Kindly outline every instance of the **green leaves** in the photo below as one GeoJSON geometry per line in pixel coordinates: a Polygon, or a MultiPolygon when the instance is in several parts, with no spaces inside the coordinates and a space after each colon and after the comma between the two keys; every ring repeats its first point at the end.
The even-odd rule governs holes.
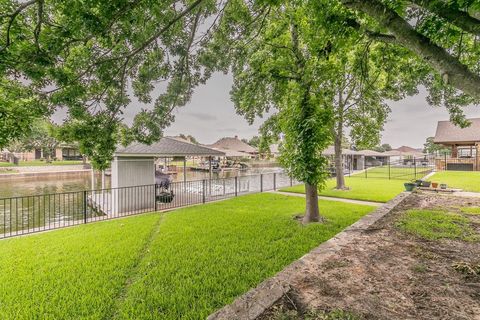
{"type": "MultiPolygon", "coordinates": [[[[74,137],[89,140],[80,142],[91,155],[96,157],[95,163],[103,167],[107,166],[117,141],[117,129],[122,121],[122,113],[132,99],[132,93],[142,103],[154,105],[134,106],[140,114],[135,120],[131,136],[140,141],[151,142],[161,137],[163,129],[173,121],[171,111],[176,107],[186,105],[193,92],[193,88],[205,80],[211,72],[211,67],[200,66],[197,56],[201,52],[195,43],[204,31],[199,31],[199,26],[206,23],[209,16],[219,12],[214,0],[177,1],[174,6],[164,2],[119,0],[102,2],[85,0],[65,1],[41,1],[35,0],[19,3],[13,0],[0,0],[0,78],[3,86],[15,86],[21,91],[28,92],[29,99],[22,101],[26,109],[33,108],[39,100],[48,108],[41,109],[37,117],[49,115],[47,111],[65,107],[68,111],[68,123],[74,123],[74,137]],[[152,98],[153,85],[160,81],[167,82],[167,89],[157,97],[152,98]],[[91,124],[94,128],[80,128],[91,124]],[[94,131],[90,137],[84,133],[94,131]],[[149,111],[142,112],[149,106],[149,111]],[[40,8],[43,13],[39,16],[40,8]]],[[[11,126],[4,131],[25,133],[28,126],[18,126],[14,131],[11,126]]],[[[18,115],[24,114],[18,102],[9,98],[18,115]]],[[[18,134],[1,136],[6,142],[18,134]]]]}

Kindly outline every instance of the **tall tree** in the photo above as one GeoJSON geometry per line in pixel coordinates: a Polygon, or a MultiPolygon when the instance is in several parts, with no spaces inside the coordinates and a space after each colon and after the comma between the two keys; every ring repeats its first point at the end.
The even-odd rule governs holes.
{"type": "Polygon", "coordinates": [[[344,165],[342,149],[342,143],[345,137],[345,129],[349,129],[350,137],[353,144],[358,147],[367,148],[375,147],[380,141],[380,135],[390,110],[386,102],[387,99],[397,100],[408,94],[416,93],[418,84],[422,79],[421,74],[425,75],[425,69],[414,59],[405,58],[405,50],[388,44],[374,43],[368,39],[352,35],[344,45],[344,49],[335,56],[335,69],[336,75],[327,82],[335,89],[335,98],[333,99],[334,123],[332,130],[335,154],[334,158],[337,189],[346,189],[344,174],[344,165]]]}
{"type": "Polygon", "coordinates": [[[312,18],[301,1],[294,1],[284,6],[272,8],[262,14],[239,1],[236,6],[228,8],[227,14],[231,14],[222,26],[222,31],[213,43],[212,48],[234,48],[227,52],[211,50],[210,54],[215,55],[227,65],[231,63],[234,77],[234,83],[231,94],[238,113],[244,116],[250,122],[272,108],[276,109],[276,113],[263,128],[268,131],[283,132],[282,151],[279,160],[291,176],[305,183],[306,197],[305,223],[321,220],[318,205],[318,189],[322,187],[328,175],[326,168],[327,160],[321,153],[331,142],[332,111],[330,98],[332,94],[332,89],[324,84],[331,74],[331,67],[328,58],[334,49],[332,43],[310,23],[312,18]],[[243,30],[240,39],[237,30],[243,30]]]}

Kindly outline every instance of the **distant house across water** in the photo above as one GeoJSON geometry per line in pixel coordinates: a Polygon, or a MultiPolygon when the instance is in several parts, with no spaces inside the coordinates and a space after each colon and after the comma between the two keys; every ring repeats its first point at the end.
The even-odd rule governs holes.
{"type": "MultiPolygon", "coordinates": [[[[226,137],[222,138],[214,143],[210,145],[205,145],[207,147],[224,151],[224,150],[228,150],[234,152],[243,154],[247,157],[254,158],[258,155],[258,150],[255,148],[242,141],[236,136],[234,137],[226,137]]],[[[228,157],[228,151],[227,154],[228,157]]]]}
{"type": "MultiPolygon", "coordinates": [[[[82,156],[77,146],[68,144],[61,144],[55,149],[55,153],[53,156],[54,159],[59,160],[82,160],[82,156]]],[[[42,149],[31,149],[33,150],[22,152],[12,152],[13,155],[21,161],[31,161],[36,160],[45,159],[42,149]]]]}

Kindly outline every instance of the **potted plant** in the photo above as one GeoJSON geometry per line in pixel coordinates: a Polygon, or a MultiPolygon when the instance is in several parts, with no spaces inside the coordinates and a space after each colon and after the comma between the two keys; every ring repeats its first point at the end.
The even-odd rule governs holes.
{"type": "Polygon", "coordinates": [[[447,189],[447,184],[442,183],[441,185],[440,183],[440,188],[443,189],[447,189]]]}
{"type": "Polygon", "coordinates": [[[426,188],[430,187],[431,183],[430,181],[423,181],[422,179],[422,183],[421,185],[422,187],[426,187],[426,188]]]}
{"type": "Polygon", "coordinates": [[[405,190],[410,192],[414,190],[413,189],[418,185],[414,182],[408,182],[404,183],[405,190]]]}
{"type": "Polygon", "coordinates": [[[420,179],[416,180],[414,180],[415,185],[418,187],[420,187],[421,186],[423,181],[420,179]]]}
{"type": "Polygon", "coordinates": [[[432,188],[437,188],[438,187],[438,183],[436,182],[432,182],[431,184],[432,188]]]}

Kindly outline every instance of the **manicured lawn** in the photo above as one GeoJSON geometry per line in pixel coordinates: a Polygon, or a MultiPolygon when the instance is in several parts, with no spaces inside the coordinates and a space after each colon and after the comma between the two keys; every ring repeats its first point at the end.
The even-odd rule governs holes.
{"type": "MultiPolygon", "coordinates": [[[[351,189],[347,190],[335,190],[336,183],[335,179],[329,179],[326,184],[326,187],[319,194],[323,196],[343,198],[379,202],[387,202],[403,191],[404,191],[403,180],[398,179],[370,178],[355,177],[345,177],[346,185],[351,189]]],[[[284,188],[279,191],[282,191],[300,193],[305,193],[304,185],[298,185],[292,187],[284,188]]]]}
{"type": "MultiPolygon", "coordinates": [[[[78,165],[84,163],[81,161],[67,160],[63,160],[53,161],[50,163],[46,163],[45,161],[37,160],[33,160],[31,161],[20,161],[18,166],[45,166],[66,165],[78,165]]],[[[13,167],[17,166],[12,163],[4,162],[0,162],[0,167],[13,167]]]]}
{"type": "Polygon", "coordinates": [[[320,210],[327,219],[326,223],[303,226],[291,218],[304,210],[304,199],[273,194],[256,194],[160,214],[150,214],[70,228],[31,236],[0,241],[0,305],[0,319],[83,319],[202,319],[286,266],[371,211],[373,207],[326,201],[320,201],[320,210]]]}
{"type": "Polygon", "coordinates": [[[451,188],[458,188],[462,189],[466,191],[480,192],[480,172],[453,171],[442,171],[434,174],[429,180],[440,183],[445,183],[451,188]]]}

